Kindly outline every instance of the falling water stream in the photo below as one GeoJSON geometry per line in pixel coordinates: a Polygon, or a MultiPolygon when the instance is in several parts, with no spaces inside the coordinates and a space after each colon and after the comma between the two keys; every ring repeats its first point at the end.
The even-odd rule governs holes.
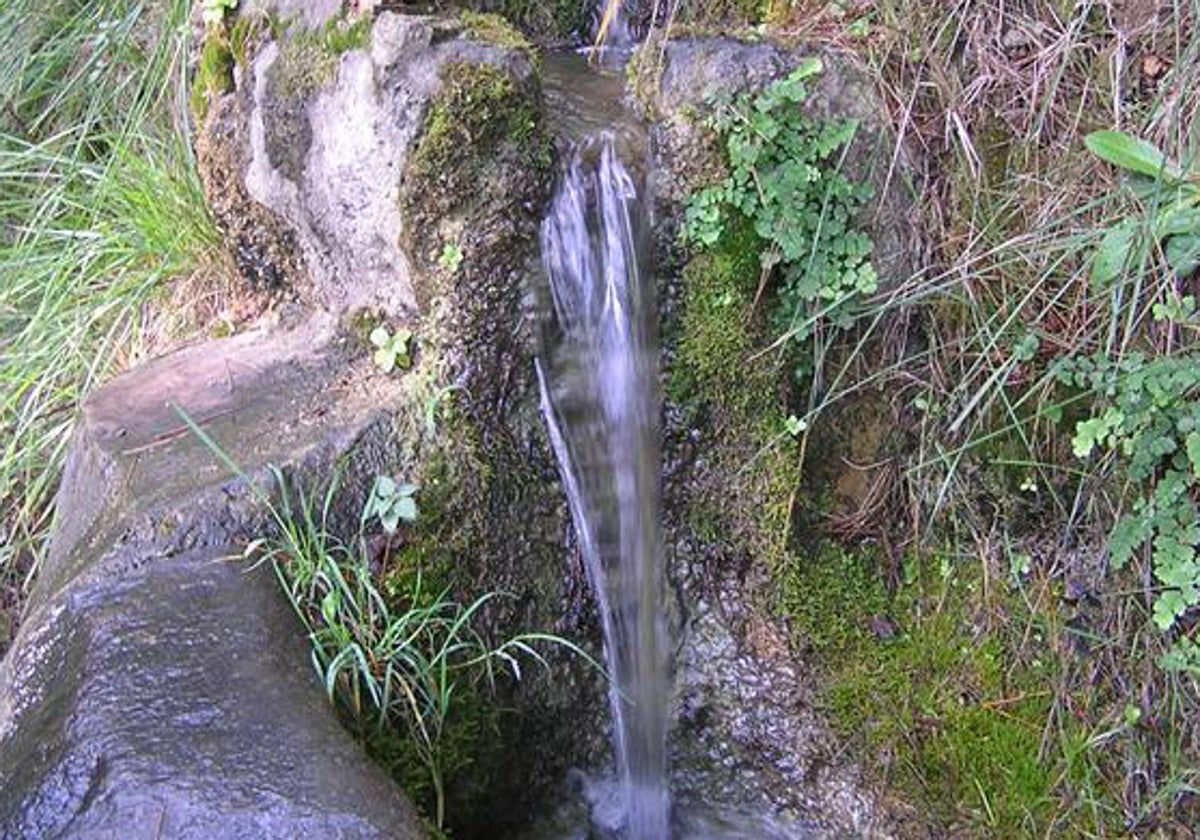
{"type": "Polygon", "coordinates": [[[708,801],[671,802],[668,780],[667,737],[673,663],[660,506],[660,466],[657,322],[654,283],[648,264],[651,237],[648,188],[649,144],[644,128],[623,106],[624,78],[618,55],[591,64],[578,54],[545,54],[543,72],[548,115],[563,152],[557,187],[542,227],[542,260],[547,281],[543,304],[543,341],[537,367],[542,409],[561,473],[577,538],[596,598],[609,673],[617,781],[580,773],[582,803],[568,797],[528,834],[529,840],[669,840],[809,840],[823,835],[780,815],[708,801]]]}
{"type": "Polygon", "coordinates": [[[662,540],[660,530],[657,359],[653,289],[646,276],[643,243],[647,237],[643,178],[636,174],[644,165],[645,145],[634,132],[621,132],[611,125],[598,129],[585,118],[574,123],[575,133],[542,232],[542,257],[551,295],[550,336],[538,368],[544,414],[561,471],[578,540],[597,601],[610,677],[615,754],[624,815],[624,836],[630,840],[667,840],[670,815],[666,752],[670,667],[662,540]]]}

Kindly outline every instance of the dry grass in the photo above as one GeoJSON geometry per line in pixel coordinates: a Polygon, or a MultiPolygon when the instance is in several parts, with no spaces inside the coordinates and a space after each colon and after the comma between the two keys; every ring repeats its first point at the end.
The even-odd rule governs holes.
{"type": "MultiPolygon", "coordinates": [[[[932,233],[933,267],[879,299],[881,311],[918,306],[922,349],[882,373],[852,352],[842,393],[825,395],[833,403],[868,376],[894,390],[897,418],[916,427],[903,480],[910,492],[872,495],[907,498],[913,538],[953,532],[996,578],[1004,578],[1013,552],[1030,551],[1043,586],[1030,603],[1030,616],[1066,613],[1071,619],[1052,642],[1061,675],[1043,737],[1043,758],[1062,757],[1072,773],[1059,781],[1064,820],[1049,836],[1191,836],[1200,817],[1194,791],[1200,780],[1200,700],[1194,680],[1165,673],[1155,665],[1167,642],[1147,621],[1153,578],[1146,562],[1128,576],[1104,575],[1104,540],[1126,489],[1108,478],[1108,464],[1082,465],[1069,451],[1070,424],[1053,421],[1051,408],[1082,409],[1081,398],[1056,388],[1049,367],[1056,358],[1139,349],[1163,353],[1177,349],[1181,337],[1149,319],[1152,304],[1186,283],[1156,269],[1132,274],[1115,290],[1099,290],[1088,282],[1088,261],[1103,223],[1129,210],[1116,176],[1085,153],[1081,137],[1093,129],[1117,127],[1151,140],[1177,159],[1195,160],[1200,92],[1200,3],[891,0],[874,6],[871,34],[859,44],[876,73],[902,142],[919,153],[927,178],[923,228],[932,233]],[[1018,486],[1026,481],[1037,488],[1026,500],[1018,486]],[[1124,716],[1131,707],[1143,716],[1135,725],[1124,716]],[[1020,350],[1025,340],[1037,341],[1033,353],[1020,350]]],[[[802,9],[797,9],[797,32],[813,25],[802,9]]]]}

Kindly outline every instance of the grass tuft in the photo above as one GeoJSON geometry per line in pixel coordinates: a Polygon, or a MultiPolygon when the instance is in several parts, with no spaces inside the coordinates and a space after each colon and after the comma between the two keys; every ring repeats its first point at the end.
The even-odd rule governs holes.
{"type": "Polygon", "coordinates": [[[134,0],[37,1],[15,0],[0,7],[0,27],[9,37],[0,60],[0,278],[0,428],[5,433],[0,453],[0,613],[10,627],[45,547],[53,497],[78,402],[151,338],[142,328],[149,307],[172,279],[188,276],[209,260],[218,239],[206,209],[186,133],[187,3],[177,0],[163,4],[134,0]]]}

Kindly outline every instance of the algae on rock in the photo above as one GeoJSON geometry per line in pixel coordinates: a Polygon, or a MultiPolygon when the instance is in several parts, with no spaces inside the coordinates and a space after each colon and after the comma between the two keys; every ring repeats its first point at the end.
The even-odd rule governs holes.
{"type": "Polygon", "coordinates": [[[693,256],[681,272],[682,296],[675,326],[668,338],[674,348],[668,394],[682,411],[684,424],[704,430],[690,444],[704,450],[703,464],[687,482],[687,513],[692,528],[707,541],[726,543],[774,568],[780,563],[791,539],[792,511],[800,478],[800,455],[795,439],[785,431],[787,393],[777,355],[754,358],[768,340],[762,309],[755,300],[760,268],[757,237],[742,225],[726,233],[714,251],[693,256]]]}

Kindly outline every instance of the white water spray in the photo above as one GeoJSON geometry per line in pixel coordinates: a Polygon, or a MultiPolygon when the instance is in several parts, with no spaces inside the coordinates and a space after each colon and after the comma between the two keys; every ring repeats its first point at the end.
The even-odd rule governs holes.
{"type": "Polygon", "coordinates": [[[570,504],[570,510],[599,609],[612,688],[610,693],[618,774],[625,806],[626,837],[630,840],[667,840],[670,811],[665,758],[670,679],[668,628],[660,525],[657,360],[654,338],[653,290],[643,283],[638,246],[641,228],[641,206],[636,181],[619,159],[612,135],[601,133],[580,143],[566,168],[542,231],[543,262],[549,278],[558,336],[548,364],[538,366],[544,412],[570,504]]]}

